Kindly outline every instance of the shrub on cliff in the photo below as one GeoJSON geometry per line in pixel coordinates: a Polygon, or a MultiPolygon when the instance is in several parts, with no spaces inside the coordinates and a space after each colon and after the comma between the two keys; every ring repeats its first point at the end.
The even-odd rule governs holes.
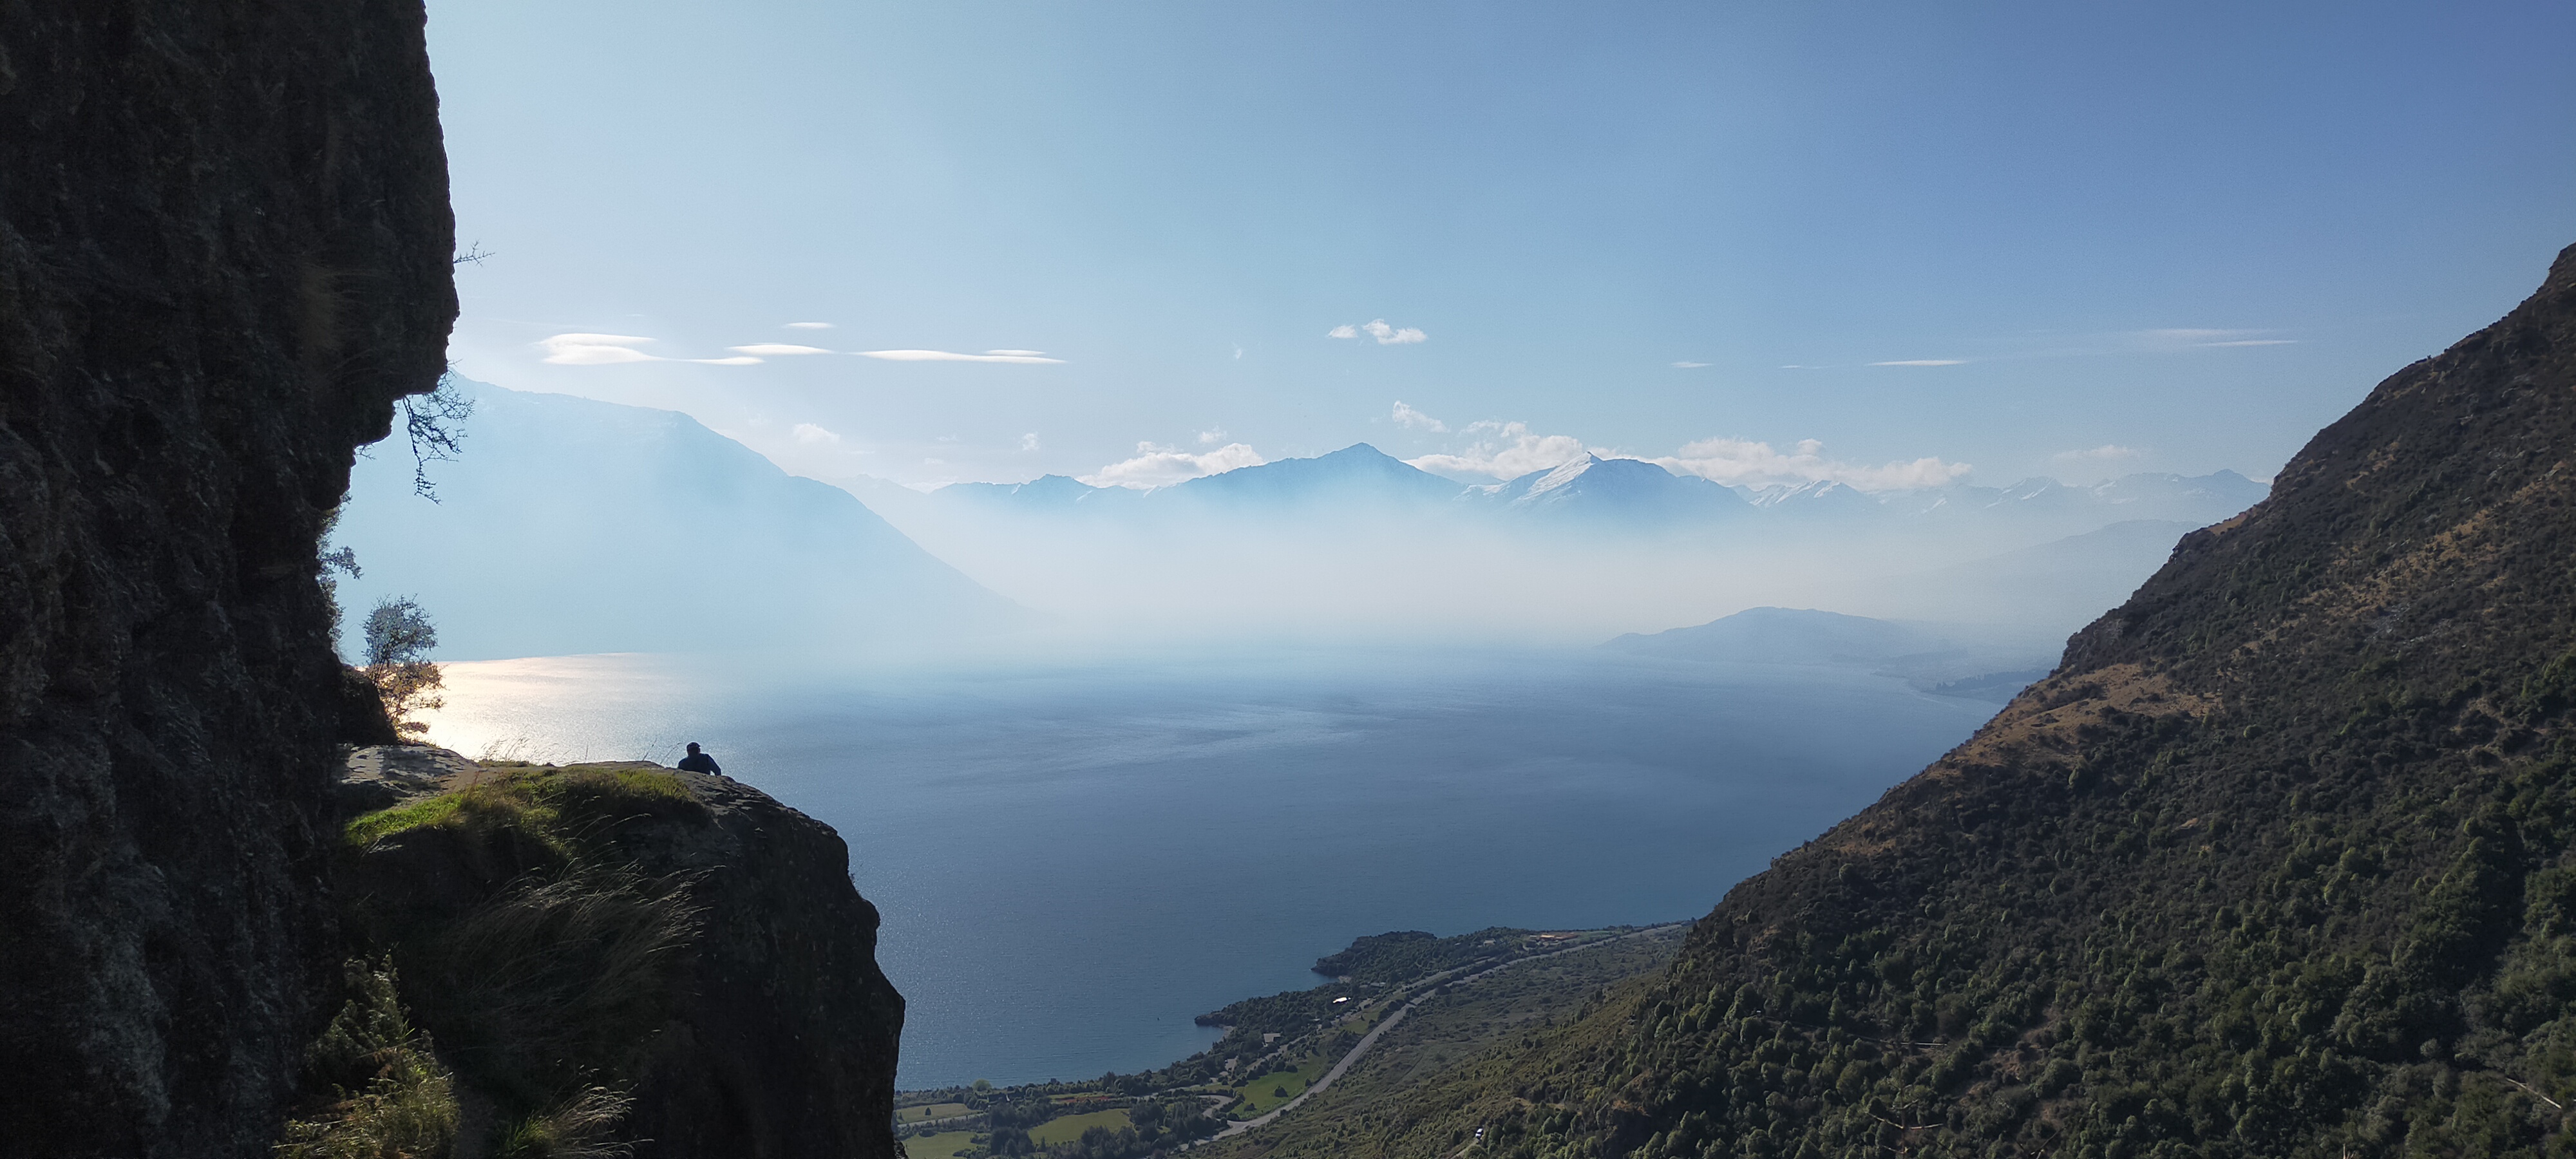
{"type": "Polygon", "coordinates": [[[522,1159],[622,1154],[614,1138],[632,1103],[627,1088],[652,1039],[668,1021],[686,950],[701,926],[684,878],[642,874],[615,841],[621,825],[648,817],[704,816],[704,810],[668,772],[633,767],[524,767],[494,769],[474,784],[354,818],[343,836],[363,880],[379,882],[351,912],[351,925],[401,965],[411,1009],[438,1032],[442,1054],[471,1089],[497,1104],[500,1125],[495,1154],[522,1159]],[[394,903],[402,884],[442,882],[408,904],[394,903]]]}
{"type": "Polygon", "coordinates": [[[306,1052],[307,1088],[329,1092],[326,1103],[287,1125],[278,1152],[282,1159],[425,1159],[449,1154],[457,1137],[460,1115],[451,1075],[437,1060],[427,1037],[414,1028],[398,997],[392,964],[389,959],[374,966],[352,961],[346,969],[350,997],[320,1037],[306,1052]]]}
{"type": "Polygon", "coordinates": [[[366,662],[361,670],[376,687],[398,732],[416,736],[427,732],[427,723],[408,719],[413,712],[441,709],[444,700],[435,694],[444,684],[440,667],[427,659],[438,643],[435,627],[419,604],[409,596],[380,598],[362,627],[366,662]]]}

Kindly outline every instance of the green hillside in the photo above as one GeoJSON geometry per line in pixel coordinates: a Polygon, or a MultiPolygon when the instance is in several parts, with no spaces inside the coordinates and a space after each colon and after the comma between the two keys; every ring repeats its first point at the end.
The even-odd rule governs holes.
{"type": "Polygon", "coordinates": [[[1424,1091],[1410,1114],[1348,1153],[1405,1155],[1478,1152],[1500,1156],[2181,1155],[2534,1155],[2576,1152],[2576,859],[2576,383],[2576,249],[2567,251],[2539,293],[2496,325],[2394,375],[2285,467],[2270,499],[2242,517],[2191,535],[2130,601],[2074,638],[2057,672],[2022,694],[1965,746],[1725,897],[1659,983],[1527,1048],[1479,1085],[1424,1091]]]}

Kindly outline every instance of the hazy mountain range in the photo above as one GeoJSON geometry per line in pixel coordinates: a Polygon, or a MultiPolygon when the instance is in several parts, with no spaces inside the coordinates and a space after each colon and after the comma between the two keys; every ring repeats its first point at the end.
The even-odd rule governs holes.
{"type": "Polygon", "coordinates": [[[378,594],[414,594],[439,624],[442,657],[453,659],[624,651],[682,651],[796,645],[830,647],[991,631],[1021,623],[1027,614],[928,553],[843,489],[785,473],[763,456],[679,413],[459,381],[475,405],[460,458],[431,466],[437,502],[412,494],[413,461],[396,441],[358,461],[336,541],[353,549],[364,574],[342,583],[342,602],[353,625],[378,594]]]}
{"type": "MultiPolygon", "coordinates": [[[[1144,490],[1093,487],[1063,476],[920,491],[860,477],[839,487],[787,474],[761,455],[679,413],[464,383],[476,406],[459,460],[432,465],[439,502],[412,496],[410,455],[389,445],[360,462],[338,537],[367,570],[342,588],[354,617],[380,594],[416,595],[439,621],[448,658],[798,646],[833,649],[897,640],[946,640],[1056,617],[1168,632],[1481,634],[1568,639],[1695,622],[1752,604],[1807,603],[1901,620],[1983,625],[1970,635],[2047,646],[2135,589],[2185,531],[2232,516],[2265,490],[2231,471],[2193,478],[2143,473],[2084,488],[2045,479],[1870,494],[1834,482],[1758,490],[1729,487],[1639,460],[1592,457],[1491,485],[1466,485],[1415,468],[1364,444],[1144,490]]],[[[2001,668],[1980,653],[1978,673],[1918,665],[1908,677],[1939,682],[2001,668]]]]}
{"type": "Polygon", "coordinates": [[[854,490],[874,503],[895,506],[938,505],[1025,518],[1178,519],[1214,512],[1348,516],[1359,512],[1538,521],[1559,527],[1676,533],[1818,529],[1841,533],[1877,528],[1958,527],[2015,532],[2038,538],[2076,534],[2124,521],[2155,520],[2201,526],[2230,517],[2260,500],[2269,488],[2230,470],[2195,477],[2141,472],[2090,486],[2072,486],[2040,476],[1999,488],[1968,484],[1870,493],[1831,481],[1759,489],[1727,486],[1637,459],[1590,457],[1487,486],[1462,484],[1414,467],[1363,443],[1325,455],[1247,467],[1145,491],[1095,487],[1058,474],[1019,484],[966,483],[950,485],[924,495],[887,484],[860,483],[854,490]]]}

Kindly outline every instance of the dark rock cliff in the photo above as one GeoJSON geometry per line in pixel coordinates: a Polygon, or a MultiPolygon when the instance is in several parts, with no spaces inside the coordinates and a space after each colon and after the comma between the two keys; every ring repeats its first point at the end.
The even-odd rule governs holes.
{"type": "Polygon", "coordinates": [[[686,874],[703,923],[685,999],[643,1071],[632,1128],[641,1156],[740,1156],[749,1159],[880,1157],[898,1153],[891,1131],[897,1049],[905,1005],[873,959],[879,913],[850,883],[847,846],[832,829],[735,781],[681,773],[710,814],[705,826],[665,826],[638,832],[629,847],[647,873],[686,874]]]}
{"type": "Polygon", "coordinates": [[[400,1028],[387,967],[343,963],[379,951],[404,962],[432,1039],[402,1039],[405,1056],[452,1055],[460,1087],[430,1063],[433,1151],[472,1155],[514,1128],[520,1141],[617,1135],[659,1155],[870,1156],[893,1154],[890,1096],[902,1005],[873,962],[876,913],[849,885],[845,847],[829,829],[732,782],[618,774],[640,799],[556,779],[511,818],[585,818],[575,830],[421,826],[353,854],[346,817],[435,788],[396,775],[345,784],[339,742],[391,740],[381,707],[336,662],[315,552],[325,517],[346,490],[353,448],[389,434],[397,399],[435,386],[455,305],[445,164],[418,0],[193,4],[164,0],[0,0],[0,1058],[0,1155],[268,1156],[293,1112],[299,1151],[348,1122],[349,1044],[400,1028]]]}
{"type": "Polygon", "coordinates": [[[317,528],[345,488],[353,447],[386,434],[396,398],[434,385],[454,307],[445,164],[418,0],[190,3],[179,0],[0,0],[0,883],[0,1151],[57,1155],[264,1155],[336,954],[318,881],[341,684],[314,575],[317,528]]]}
{"type": "Polygon", "coordinates": [[[904,1004],[873,960],[878,913],[850,884],[847,845],[828,827],[736,781],[635,762],[568,766],[480,765],[437,749],[360,749],[343,795],[356,808],[393,808],[360,819],[335,874],[358,951],[391,956],[416,1019],[455,1069],[468,1111],[456,1154],[475,1155],[518,1123],[543,1120],[598,1087],[633,1097],[631,1106],[600,1138],[637,1144],[636,1155],[790,1159],[893,1156],[893,1078],[904,1004]]]}
{"type": "MultiPolygon", "coordinates": [[[[2576,371],[2576,248],[2567,250],[2534,296],[2494,325],[2392,376],[2300,452],[2251,512],[2188,536],[2133,598],[2072,639],[2061,664],[1954,753],[1736,889],[1696,928],[1667,978],[1522,1059],[1512,1077],[1419,1113],[1441,1129],[1488,1124],[1495,1155],[1783,1156],[1917,1154],[2144,1156],[2560,1155],[2576,1149],[2576,371]]],[[[1455,1148],[1426,1130],[1385,1153],[1431,1155],[1455,1148]]]]}

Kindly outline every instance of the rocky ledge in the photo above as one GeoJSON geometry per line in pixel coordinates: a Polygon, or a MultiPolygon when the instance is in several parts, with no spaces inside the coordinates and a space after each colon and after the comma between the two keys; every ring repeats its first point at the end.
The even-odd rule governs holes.
{"type": "MultiPolygon", "coordinates": [[[[453,1081],[455,1155],[486,1154],[553,1131],[555,1142],[633,1143],[637,1155],[894,1156],[891,1128],[894,1067],[904,1005],[873,959],[878,912],[850,883],[846,843],[830,828],[737,781],[633,761],[559,766],[473,761],[442,749],[387,745],[350,754],[338,790],[349,815],[334,875],[358,959],[392,978],[408,1020],[453,1081]]],[[[316,1074],[307,1104],[308,1134],[348,1119],[352,1091],[316,1074]]]]}

